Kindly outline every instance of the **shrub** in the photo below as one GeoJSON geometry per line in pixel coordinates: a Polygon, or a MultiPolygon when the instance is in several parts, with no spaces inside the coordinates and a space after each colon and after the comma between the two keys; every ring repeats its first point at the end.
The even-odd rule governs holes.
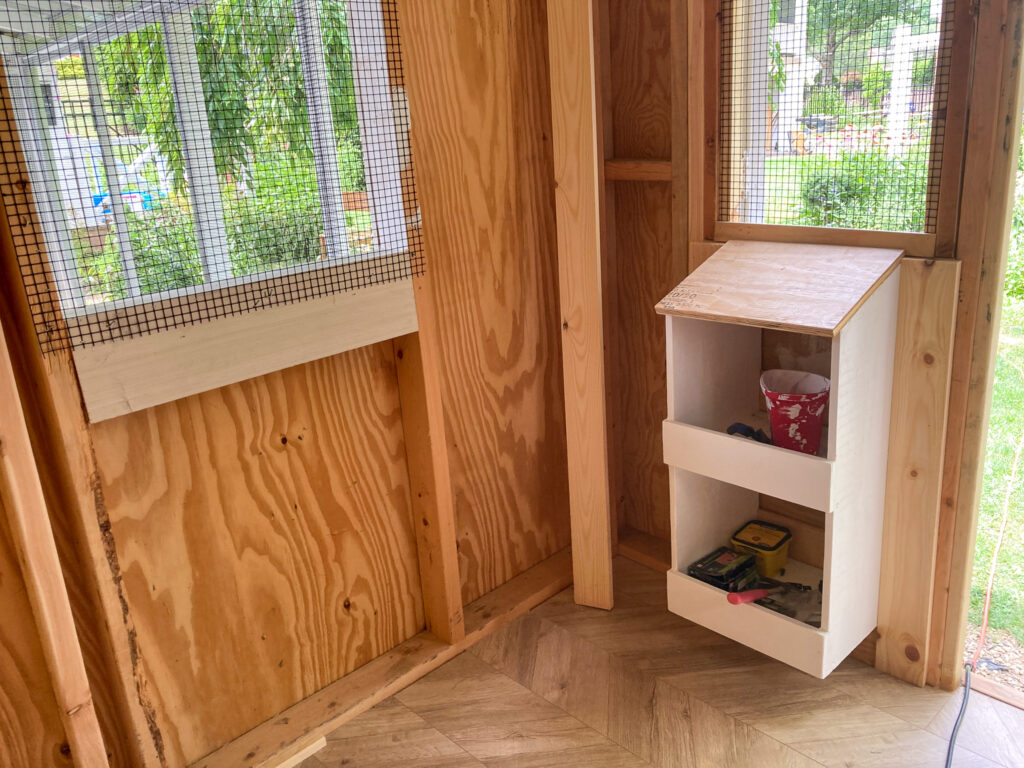
{"type": "Polygon", "coordinates": [[[882,149],[865,152],[841,153],[834,161],[820,155],[805,169],[801,183],[799,218],[803,223],[820,226],[873,230],[906,231],[923,231],[925,222],[927,173],[927,148],[919,145],[902,155],[889,155],[882,149]]]}
{"type": "Polygon", "coordinates": [[[914,87],[923,88],[930,87],[934,84],[935,78],[936,59],[934,52],[930,55],[915,57],[912,66],[912,83],[914,87]]]}
{"type": "Polygon", "coordinates": [[[84,80],[85,76],[84,65],[82,58],[76,55],[60,59],[55,64],[56,75],[59,80],[81,79],[84,80]]]}
{"type": "Polygon", "coordinates": [[[873,64],[865,68],[863,76],[863,96],[870,106],[876,109],[881,107],[886,96],[891,90],[892,73],[881,64],[873,64]]]}

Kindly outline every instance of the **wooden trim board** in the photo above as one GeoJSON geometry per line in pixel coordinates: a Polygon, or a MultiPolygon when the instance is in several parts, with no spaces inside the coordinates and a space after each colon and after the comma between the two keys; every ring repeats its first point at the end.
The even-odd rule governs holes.
{"type": "Polygon", "coordinates": [[[977,26],[972,71],[985,76],[975,77],[968,97],[970,126],[967,130],[960,214],[957,232],[957,257],[962,263],[942,492],[927,680],[950,691],[959,686],[963,675],[962,660],[988,424],[1000,318],[1020,130],[1023,79],[1020,30],[1024,22],[1024,7],[1018,2],[987,0],[974,4],[972,14],[977,26]]]}
{"type": "Polygon", "coordinates": [[[466,634],[464,639],[454,644],[443,643],[428,632],[422,632],[360,668],[194,763],[192,768],[269,768],[303,750],[323,736],[422,677],[571,584],[573,558],[568,548],[531,568],[466,607],[466,634]]]}
{"type": "Polygon", "coordinates": [[[935,560],[941,495],[941,479],[949,397],[953,339],[960,268],[959,262],[906,259],[902,264],[893,390],[892,426],[890,434],[881,584],[898,584],[900,588],[880,590],[878,621],[880,636],[876,648],[876,668],[919,686],[925,683],[935,560]]]}
{"type": "Polygon", "coordinates": [[[652,535],[626,526],[619,533],[617,544],[617,554],[659,572],[667,572],[671,567],[671,545],[670,541],[652,535]]]}
{"type": "Polygon", "coordinates": [[[90,421],[96,422],[181,398],[416,331],[417,325],[411,278],[399,281],[198,324],[74,350],[75,363],[90,421]]]}
{"type": "Polygon", "coordinates": [[[856,230],[803,226],[754,224],[717,221],[714,227],[714,240],[721,242],[732,240],[756,240],[773,242],[897,249],[905,251],[907,255],[924,258],[932,258],[935,250],[935,235],[924,233],[912,233],[856,230]]]}
{"type": "Polygon", "coordinates": [[[637,181],[668,182],[672,181],[672,162],[664,160],[609,159],[605,161],[605,178],[610,181],[637,181]]]}
{"type": "Polygon", "coordinates": [[[106,768],[108,762],[69,600],[42,487],[4,333],[0,327],[0,491],[4,496],[10,530],[49,673],[54,695],[77,768],[106,768]]]}
{"type": "Polygon", "coordinates": [[[605,198],[603,126],[596,52],[599,48],[596,0],[548,0],[548,18],[560,299],[572,545],[574,552],[574,589],[577,603],[608,609],[613,605],[612,574],[612,531],[605,386],[602,251],[604,244],[605,198]]]}

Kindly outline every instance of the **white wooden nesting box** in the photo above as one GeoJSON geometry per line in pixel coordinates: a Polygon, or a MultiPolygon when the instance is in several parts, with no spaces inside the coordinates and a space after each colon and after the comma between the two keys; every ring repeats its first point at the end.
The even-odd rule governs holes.
{"type": "Polygon", "coordinates": [[[724,245],[656,306],[667,322],[668,417],[663,426],[664,457],[671,474],[672,569],[668,572],[668,606],[673,612],[817,677],[826,677],[876,626],[901,250],[735,241],[724,245]],[[686,575],[687,565],[727,542],[740,525],[759,516],[762,494],[824,512],[824,527],[801,527],[793,536],[822,536],[820,564],[801,563],[791,557],[784,578],[824,589],[820,629],[755,604],[730,605],[723,591],[686,575]],[[831,388],[826,431],[817,457],[725,434],[726,427],[735,421],[768,425],[760,385],[764,328],[831,339],[831,388]]]}

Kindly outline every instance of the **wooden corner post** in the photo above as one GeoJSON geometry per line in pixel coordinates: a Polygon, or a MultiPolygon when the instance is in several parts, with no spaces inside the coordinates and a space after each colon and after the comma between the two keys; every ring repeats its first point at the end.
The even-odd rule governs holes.
{"type": "Polygon", "coordinates": [[[602,277],[602,257],[605,193],[602,110],[597,53],[599,49],[596,0],[548,0],[548,20],[552,122],[563,363],[575,600],[580,604],[609,609],[613,606],[612,577],[612,530],[609,476],[605,384],[602,277]]]}

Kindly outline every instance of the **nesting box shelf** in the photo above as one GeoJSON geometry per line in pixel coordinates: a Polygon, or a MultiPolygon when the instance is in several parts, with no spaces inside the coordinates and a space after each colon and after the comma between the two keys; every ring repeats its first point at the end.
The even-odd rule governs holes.
{"type": "Polygon", "coordinates": [[[672,539],[673,567],[667,578],[670,610],[816,676],[824,677],[876,627],[881,543],[901,250],[731,241],[682,282],[656,307],[667,322],[668,416],[663,426],[664,459],[671,469],[672,539]],[[685,575],[688,564],[723,544],[747,521],[759,517],[763,494],[818,511],[822,528],[802,530],[801,536],[821,536],[809,549],[818,553],[821,562],[789,562],[785,578],[823,586],[821,627],[800,622],[757,605],[730,606],[723,591],[685,575]],[[817,457],[725,434],[725,428],[734,421],[757,421],[764,405],[759,385],[765,329],[826,338],[831,392],[822,447],[817,457]]]}

